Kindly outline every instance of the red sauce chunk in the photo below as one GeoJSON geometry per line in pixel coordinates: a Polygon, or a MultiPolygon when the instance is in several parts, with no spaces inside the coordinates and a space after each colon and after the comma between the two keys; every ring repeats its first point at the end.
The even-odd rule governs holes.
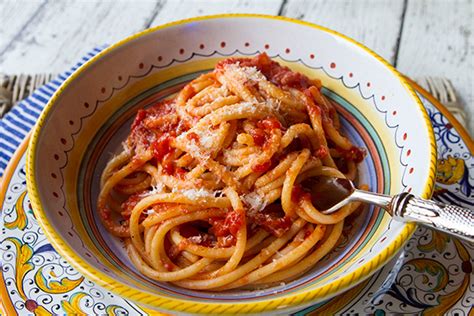
{"type": "Polygon", "coordinates": [[[144,120],[147,116],[148,114],[147,110],[141,109],[137,112],[137,114],[131,128],[132,130],[135,129],[142,124],[144,120]]]}
{"type": "Polygon", "coordinates": [[[298,185],[294,185],[292,192],[292,197],[291,195],[292,200],[294,203],[298,203],[302,200],[304,199],[311,200],[311,194],[304,189],[301,185],[297,184],[298,185]]]}
{"type": "Polygon", "coordinates": [[[171,133],[165,133],[154,142],[151,144],[154,156],[158,161],[162,161],[164,157],[172,151],[171,142],[173,138],[170,134],[171,133]]]}
{"type": "MultiPolygon", "coordinates": [[[[130,217],[133,209],[138,203],[140,201],[143,199],[143,195],[142,197],[143,192],[139,192],[131,195],[121,204],[121,210],[122,210],[121,214],[123,218],[123,219],[128,220],[130,217]]],[[[140,222],[145,219],[145,214],[141,214],[143,215],[140,218],[140,222]]]]}
{"type": "Polygon", "coordinates": [[[250,132],[251,135],[254,141],[255,145],[262,147],[266,141],[266,133],[261,129],[252,129],[250,132]]]}
{"type": "Polygon", "coordinates": [[[266,162],[259,164],[253,165],[252,167],[252,171],[257,172],[265,172],[271,168],[272,162],[270,161],[266,161],[266,162]]]}
{"type": "Polygon", "coordinates": [[[145,109],[139,110],[132,125],[130,134],[127,140],[128,147],[135,149],[140,148],[146,150],[152,145],[156,147],[154,151],[157,159],[164,156],[166,152],[160,152],[167,147],[166,144],[154,144],[155,142],[162,143],[166,140],[163,139],[164,135],[173,136],[177,136],[189,128],[187,125],[177,119],[176,115],[170,115],[176,111],[172,100],[164,100],[157,103],[149,108],[145,109]]]}
{"type": "Polygon", "coordinates": [[[258,121],[257,123],[257,127],[261,129],[267,130],[276,129],[283,129],[282,125],[278,119],[271,117],[258,121]]]}
{"type": "Polygon", "coordinates": [[[272,117],[260,120],[256,123],[256,127],[251,129],[250,132],[255,144],[256,145],[261,147],[265,145],[271,136],[271,132],[275,129],[279,129],[283,130],[283,126],[281,124],[276,118],[272,117]]]}
{"type": "Polygon", "coordinates": [[[275,236],[278,237],[282,236],[292,225],[292,221],[290,217],[286,216],[281,207],[279,203],[268,205],[265,209],[259,212],[249,215],[249,222],[254,223],[275,236]]]}
{"type": "Polygon", "coordinates": [[[362,148],[358,148],[360,147],[353,146],[351,149],[347,150],[337,149],[342,155],[346,160],[350,160],[356,162],[354,163],[359,163],[363,161],[363,160],[366,155],[366,151],[362,148]]]}
{"type": "Polygon", "coordinates": [[[170,175],[174,174],[175,170],[175,169],[172,152],[169,152],[165,154],[161,161],[161,164],[163,168],[163,170],[166,174],[170,175]]]}
{"type": "Polygon", "coordinates": [[[230,235],[236,236],[239,230],[245,222],[244,214],[244,210],[232,210],[234,211],[229,211],[224,219],[211,219],[211,224],[212,226],[210,230],[215,236],[220,237],[224,237],[230,235]]]}
{"type": "Polygon", "coordinates": [[[196,133],[192,132],[190,133],[188,133],[186,137],[190,140],[194,140],[197,144],[198,143],[200,142],[200,138],[199,137],[196,133]]]}
{"type": "Polygon", "coordinates": [[[313,152],[313,155],[318,158],[322,158],[327,157],[329,153],[326,147],[321,146],[313,152]]]}

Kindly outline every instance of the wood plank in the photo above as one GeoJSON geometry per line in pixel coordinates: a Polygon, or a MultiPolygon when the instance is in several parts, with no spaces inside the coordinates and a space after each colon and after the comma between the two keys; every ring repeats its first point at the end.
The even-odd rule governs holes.
{"type": "Polygon", "coordinates": [[[176,20],[192,17],[214,14],[231,13],[256,13],[277,15],[284,0],[259,0],[245,1],[241,0],[233,1],[220,1],[198,0],[182,0],[180,1],[167,1],[160,10],[152,23],[153,26],[176,20]]]}
{"type": "Polygon", "coordinates": [[[19,33],[34,16],[45,2],[47,0],[37,0],[29,1],[27,6],[24,0],[22,1],[7,0],[5,1],[0,1],[0,19],[2,27],[0,27],[0,56],[3,51],[9,48],[16,35],[19,33]]]}
{"type": "Polygon", "coordinates": [[[289,0],[283,9],[282,15],[311,22],[327,27],[344,34],[362,43],[392,63],[396,54],[397,40],[401,24],[401,19],[403,11],[403,0],[363,0],[359,1],[343,0],[289,0]]]}
{"type": "MultiPolygon", "coordinates": [[[[0,56],[0,69],[5,72],[15,73],[24,72],[60,72],[68,68],[84,54],[95,46],[114,42],[122,38],[145,28],[156,13],[159,3],[148,1],[48,1],[40,10],[13,41],[9,49],[0,56]]],[[[21,1],[19,7],[29,7],[28,1],[21,1]]]]}
{"type": "Polygon", "coordinates": [[[435,76],[446,77],[452,81],[464,108],[468,114],[468,127],[472,135],[474,135],[474,74],[473,41],[473,27],[474,13],[472,1],[468,0],[445,1],[441,0],[432,1],[424,0],[410,0],[407,7],[407,11],[400,43],[397,66],[404,73],[413,78],[428,76],[435,76]]]}

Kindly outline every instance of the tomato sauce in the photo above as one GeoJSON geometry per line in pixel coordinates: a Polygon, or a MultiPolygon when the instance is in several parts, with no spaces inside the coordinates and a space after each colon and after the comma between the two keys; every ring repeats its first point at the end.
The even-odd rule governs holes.
{"type": "Polygon", "coordinates": [[[141,196],[142,192],[134,194],[133,194],[128,197],[121,205],[121,210],[122,210],[121,214],[124,219],[127,220],[131,217],[131,213],[133,209],[143,197],[141,196]]]}
{"type": "Polygon", "coordinates": [[[265,209],[260,212],[257,212],[254,214],[249,215],[249,222],[254,223],[275,236],[278,237],[282,236],[286,231],[288,231],[292,224],[292,221],[290,217],[286,216],[282,209],[280,204],[275,203],[275,204],[268,205],[265,209]]]}
{"type": "Polygon", "coordinates": [[[257,127],[264,130],[281,129],[283,129],[283,127],[279,120],[275,119],[277,118],[270,117],[259,121],[257,123],[257,127]]]}
{"type": "Polygon", "coordinates": [[[266,53],[263,53],[253,58],[229,58],[219,62],[216,66],[216,70],[223,69],[225,65],[238,63],[242,66],[247,67],[256,67],[269,81],[282,88],[286,87],[288,88],[305,89],[314,84],[309,78],[302,74],[294,72],[286,66],[283,66],[270,59],[266,53]]]}
{"type": "Polygon", "coordinates": [[[131,131],[127,141],[128,146],[135,149],[139,148],[148,149],[151,145],[155,158],[159,161],[169,152],[171,151],[170,144],[172,139],[188,129],[190,128],[175,117],[172,119],[166,115],[174,114],[175,110],[173,100],[166,100],[158,102],[149,108],[145,109],[139,110],[132,124],[131,131]]]}
{"type": "Polygon", "coordinates": [[[253,129],[249,132],[252,137],[255,145],[261,147],[265,144],[267,137],[266,138],[266,133],[261,129],[253,129]]]}
{"type": "Polygon", "coordinates": [[[215,236],[220,237],[224,237],[230,235],[236,236],[239,230],[245,222],[244,210],[232,210],[234,211],[229,211],[224,219],[211,218],[210,223],[212,226],[210,230],[215,236]]]}
{"type": "Polygon", "coordinates": [[[159,161],[162,161],[164,157],[172,152],[172,150],[171,143],[174,137],[169,133],[164,133],[164,134],[160,136],[157,140],[152,143],[151,146],[153,153],[154,157],[159,161]]]}
{"type": "Polygon", "coordinates": [[[198,135],[196,133],[192,132],[190,133],[188,133],[186,137],[190,140],[192,140],[199,144],[200,143],[200,139],[198,135]]]}
{"type": "Polygon", "coordinates": [[[355,163],[359,163],[362,162],[366,155],[366,151],[362,148],[361,148],[354,146],[349,149],[350,150],[337,149],[337,151],[341,154],[344,159],[354,161],[355,163]]]}
{"type": "Polygon", "coordinates": [[[291,197],[293,202],[295,203],[299,203],[300,201],[304,199],[311,200],[311,195],[303,186],[299,184],[295,184],[292,191],[292,195],[291,197]]]}
{"type": "Polygon", "coordinates": [[[272,163],[270,160],[263,163],[259,164],[257,164],[252,166],[252,171],[257,172],[265,172],[269,170],[272,164],[272,163]]]}
{"type": "Polygon", "coordinates": [[[313,152],[313,156],[317,157],[318,158],[323,158],[327,157],[329,153],[327,148],[322,146],[321,146],[313,152]]]}

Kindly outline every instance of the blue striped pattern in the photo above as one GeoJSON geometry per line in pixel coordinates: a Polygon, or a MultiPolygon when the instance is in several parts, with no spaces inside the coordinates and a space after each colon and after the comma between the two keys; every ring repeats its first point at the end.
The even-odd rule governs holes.
{"type": "Polygon", "coordinates": [[[107,46],[101,46],[94,49],[87,54],[68,71],[64,72],[48,83],[34,91],[34,93],[14,107],[0,120],[0,177],[2,176],[9,161],[13,155],[16,149],[21,143],[34,125],[41,112],[53,94],[66,79],[79,67],[105,48],[107,46]]]}

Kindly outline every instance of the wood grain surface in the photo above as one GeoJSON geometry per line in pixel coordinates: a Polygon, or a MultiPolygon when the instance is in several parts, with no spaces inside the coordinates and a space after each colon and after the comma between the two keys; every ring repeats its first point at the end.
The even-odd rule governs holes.
{"type": "Polygon", "coordinates": [[[397,38],[399,34],[403,9],[403,1],[381,0],[369,0],[353,1],[322,1],[300,0],[289,0],[283,8],[283,14],[290,17],[307,21],[322,25],[344,34],[362,43],[376,52],[390,62],[393,63],[396,52],[397,44],[397,38]]]}
{"type": "Polygon", "coordinates": [[[414,79],[426,76],[448,77],[452,82],[463,107],[466,112],[470,114],[468,118],[471,134],[473,136],[474,124],[474,57],[473,29],[474,13],[473,2],[469,0],[446,1],[440,0],[434,1],[419,0],[415,1],[409,1],[406,14],[398,55],[397,66],[399,70],[414,79]]]}
{"type": "Polygon", "coordinates": [[[320,24],[345,34],[361,42],[395,65],[404,73],[413,78],[428,76],[446,77],[453,81],[462,105],[468,114],[468,130],[474,135],[474,114],[473,13],[473,0],[362,0],[358,1],[346,0],[140,0],[83,0],[79,1],[65,0],[0,0],[0,73],[56,73],[64,70],[94,46],[114,42],[126,36],[155,25],[193,16],[223,13],[260,13],[287,16],[320,24]]]}
{"type": "Polygon", "coordinates": [[[154,18],[150,26],[154,26],[172,21],[198,16],[227,13],[255,13],[276,15],[277,16],[284,0],[270,0],[250,1],[246,0],[224,1],[206,1],[202,0],[194,1],[181,1],[168,1],[164,2],[155,18],[154,18]]]}

